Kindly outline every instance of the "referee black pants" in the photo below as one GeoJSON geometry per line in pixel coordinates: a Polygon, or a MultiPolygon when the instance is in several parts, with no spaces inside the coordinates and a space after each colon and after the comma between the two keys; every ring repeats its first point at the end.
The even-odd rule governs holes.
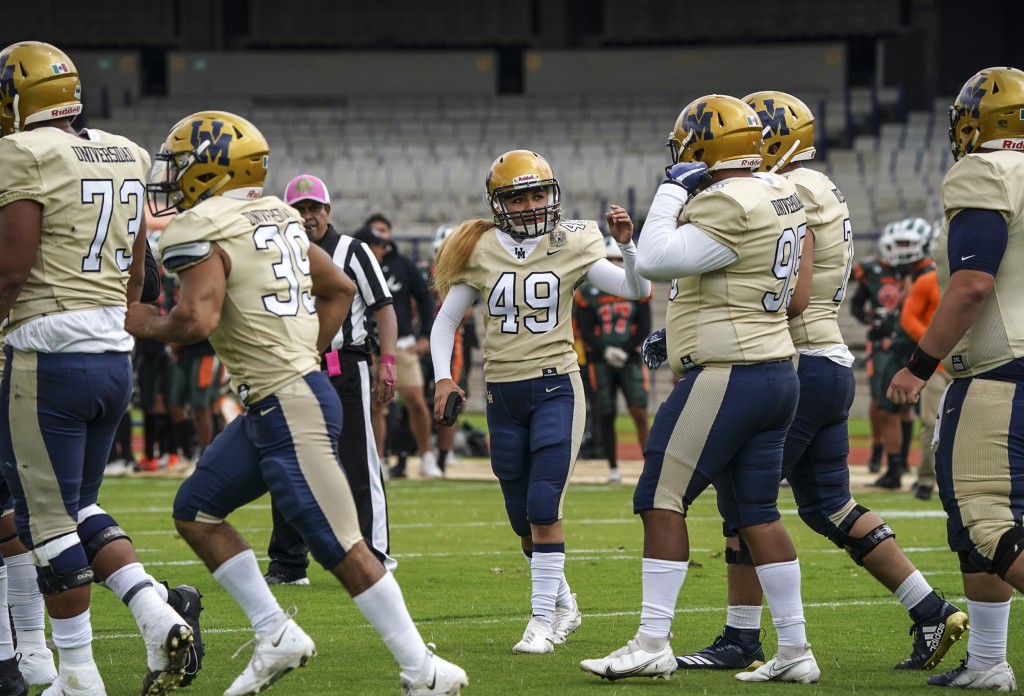
{"type": "MultiPolygon", "coordinates": [[[[372,396],[372,379],[368,357],[355,352],[337,351],[342,374],[330,378],[342,404],[343,421],[339,445],[339,459],[347,477],[356,506],[361,532],[369,548],[390,571],[396,570],[397,562],[389,556],[390,549],[387,510],[382,471],[373,435],[370,414],[370,400],[372,396]]],[[[280,514],[272,500],[273,529],[268,549],[270,560],[267,574],[275,574],[290,580],[305,577],[308,565],[307,548],[300,535],[280,514]]]]}

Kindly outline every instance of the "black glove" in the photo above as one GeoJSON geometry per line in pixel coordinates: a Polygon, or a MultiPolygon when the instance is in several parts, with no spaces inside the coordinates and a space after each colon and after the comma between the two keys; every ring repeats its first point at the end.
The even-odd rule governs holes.
{"type": "Polygon", "coordinates": [[[654,332],[644,340],[641,351],[643,359],[648,368],[654,370],[661,366],[667,359],[667,350],[666,329],[661,329],[654,332]]]}
{"type": "Polygon", "coordinates": [[[877,341],[890,337],[891,331],[886,328],[885,329],[886,319],[881,317],[876,317],[871,320],[870,327],[867,336],[868,340],[877,341]]]}

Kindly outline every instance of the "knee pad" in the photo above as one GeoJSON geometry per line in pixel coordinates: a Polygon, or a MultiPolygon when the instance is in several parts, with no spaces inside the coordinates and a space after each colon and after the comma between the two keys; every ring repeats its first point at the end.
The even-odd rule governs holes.
{"type": "Polygon", "coordinates": [[[726,564],[732,564],[750,566],[755,566],[754,562],[748,546],[747,546],[741,535],[737,535],[739,542],[739,550],[734,550],[726,546],[725,551],[725,560],[726,564]]]}
{"type": "Polygon", "coordinates": [[[1024,551],[1024,528],[1015,526],[1003,534],[1000,538],[993,557],[993,571],[1003,579],[1016,560],[1024,551]]]}
{"type": "Polygon", "coordinates": [[[77,534],[67,534],[47,542],[31,550],[31,557],[37,568],[37,581],[40,591],[45,594],[58,594],[67,590],[93,582],[94,574],[87,560],[77,534]]]}
{"type": "Polygon", "coordinates": [[[88,562],[91,564],[100,550],[106,545],[121,538],[131,541],[130,537],[117,525],[116,521],[97,505],[91,505],[79,511],[78,535],[82,542],[88,562]]]}
{"type": "Polygon", "coordinates": [[[863,559],[881,543],[888,538],[895,538],[895,534],[888,525],[884,522],[862,537],[858,538],[852,537],[849,533],[859,517],[870,510],[858,503],[838,525],[833,535],[829,537],[835,544],[846,551],[857,565],[863,566],[863,559]]]}

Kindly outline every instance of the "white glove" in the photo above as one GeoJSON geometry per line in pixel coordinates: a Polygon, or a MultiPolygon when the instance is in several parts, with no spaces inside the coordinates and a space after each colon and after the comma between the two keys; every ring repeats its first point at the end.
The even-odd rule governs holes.
{"type": "Polygon", "coordinates": [[[605,362],[611,367],[616,368],[620,368],[624,366],[629,358],[629,354],[624,350],[617,347],[609,346],[605,348],[603,355],[605,362]]]}

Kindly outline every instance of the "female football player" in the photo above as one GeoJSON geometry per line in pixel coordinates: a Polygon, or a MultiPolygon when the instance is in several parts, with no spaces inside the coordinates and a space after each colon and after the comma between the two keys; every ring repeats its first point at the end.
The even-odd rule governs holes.
{"type": "Polygon", "coordinates": [[[508,518],[530,562],[532,577],[532,614],[522,638],[512,649],[517,653],[548,653],[581,624],[580,612],[564,576],[565,545],[561,520],[563,499],[584,432],[585,404],[571,327],[573,292],[585,280],[609,293],[632,299],[648,297],[651,284],[636,274],[632,223],[626,210],[613,204],[604,219],[622,252],[624,264],[621,268],[607,260],[601,231],[595,221],[562,220],[559,184],[546,160],[532,151],[516,150],[496,158],[486,177],[486,194],[494,218],[467,221],[449,235],[441,247],[433,281],[444,300],[430,336],[436,383],[434,414],[440,420],[450,394],[465,394],[450,378],[454,334],[467,309],[481,296],[484,321],[483,355],[492,468],[501,485],[508,518]]]}

